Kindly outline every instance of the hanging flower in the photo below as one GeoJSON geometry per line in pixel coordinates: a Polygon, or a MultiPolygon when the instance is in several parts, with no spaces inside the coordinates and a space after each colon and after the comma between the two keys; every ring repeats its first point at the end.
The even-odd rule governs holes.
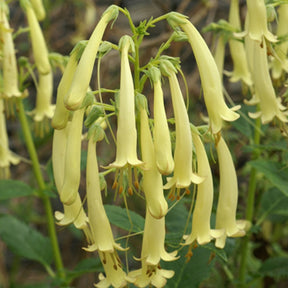
{"type": "Polygon", "coordinates": [[[165,175],[169,174],[173,171],[174,163],[172,153],[170,134],[166,116],[162,89],[161,84],[161,75],[159,69],[153,66],[149,71],[150,72],[154,87],[154,129],[153,133],[154,139],[154,145],[156,161],[157,166],[160,172],[165,175]]]}
{"type": "Polygon", "coordinates": [[[30,0],[31,3],[36,15],[37,19],[40,21],[44,20],[46,16],[46,13],[42,0],[30,0]]]}
{"type": "Polygon", "coordinates": [[[276,97],[272,82],[270,77],[268,63],[266,48],[266,44],[264,40],[262,46],[259,45],[259,43],[254,41],[253,45],[254,45],[253,77],[255,89],[255,96],[259,103],[260,111],[255,113],[249,113],[249,117],[256,118],[260,117],[263,124],[269,123],[271,121],[276,117],[283,122],[288,122],[288,117],[287,119],[288,112],[286,111],[286,107],[281,104],[281,98],[276,97]]]}
{"type": "Polygon", "coordinates": [[[0,98],[0,179],[6,179],[10,177],[10,164],[16,165],[20,162],[19,158],[15,157],[11,151],[9,149],[8,137],[6,127],[6,122],[4,112],[4,106],[3,99],[0,98]]]}
{"type": "MultiPolygon", "coordinates": [[[[117,138],[116,157],[115,161],[108,166],[117,168],[116,175],[120,174],[120,185],[119,190],[123,189],[122,184],[123,168],[128,168],[131,172],[131,166],[140,166],[144,163],[137,158],[137,135],[135,119],[135,105],[134,86],[128,58],[128,52],[130,48],[133,49],[133,44],[132,39],[128,36],[124,36],[120,39],[121,63],[120,83],[119,104],[119,111],[117,125],[117,138]]],[[[131,174],[129,171],[129,191],[132,192],[132,183],[131,174]]]]}
{"type": "Polygon", "coordinates": [[[102,274],[99,275],[100,282],[95,285],[97,287],[104,288],[112,286],[115,287],[123,287],[127,285],[127,281],[131,281],[131,280],[122,269],[121,261],[119,258],[116,250],[124,250],[120,245],[115,243],[110,224],[103,205],[101,193],[97,159],[96,154],[96,145],[94,142],[93,137],[90,137],[88,144],[86,176],[87,200],[89,224],[91,229],[92,239],[92,244],[87,247],[89,248],[83,248],[87,251],[93,251],[97,250],[105,271],[106,277],[102,274]]]}
{"type": "Polygon", "coordinates": [[[1,93],[4,98],[17,97],[23,96],[19,90],[18,83],[18,72],[16,59],[15,54],[14,44],[12,34],[12,30],[9,25],[6,14],[8,8],[5,3],[0,3],[0,34],[2,50],[3,56],[2,54],[3,82],[3,88],[1,93]]]}
{"type": "Polygon", "coordinates": [[[247,0],[248,16],[247,14],[248,19],[247,32],[249,37],[254,40],[262,43],[263,41],[263,37],[265,37],[268,41],[272,42],[276,42],[277,41],[277,37],[271,33],[268,29],[267,24],[267,14],[266,10],[265,1],[263,0],[247,0]]]}
{"type": "Polygon", "coordinates": [[[157,168],[156,163],[154,147],[148,121],[148,117],[145,108],[142,108],[140,113],[141,127],[141,146],[142,158],[145,164],[145,168],[143,171],[143,188],[145,195],[147,208],[149,212],[154,217],[158,219],[166,215],[168,209],[168,205],[165,199],[163,191],[163,186],[162,177],[160,173],[157,168]]]}
{"type": "Polygon", "coordinates": [[[132,271],[127,275],[136,281],[133,283],[138,287],[145,287],[151,284],[152,285],[158,288],[165,287],[167,280],[174,276],[174,270],[169,270],[161,269],[159,264],[161,259],[165,261],[173,261],[179,259],[176,257],[177,251],[167,253],[164,247],[165,235],[165,216],[159,219],[155,219],[146,208],[146,214],[144,231],[141,254],[141,260],[142,266],[139,270],[132,271]]]}
{"type": "Polygon", "coordinates": [[[104,32],[107,26],[110,21],[117,18],[118,14],[118,8],[116,5],[112,5],[103,13],[102,17],[93,32],[82,55],[74,75],[72,83],[69,91],[66,95],[64,99],[65,106],[70,110],[75,110],[79,108],[86,94],[90,81],[95,61],[100,43],[101,43],[104,32]]]}
{"type": "Polygon", "coordinates": [[[184,235],[183,237],[185,241],[184,245],[192,245],[196,240],[198,244],[202,245],[206,244],[210,242],[212,238],[216,238],[220,237],[224,231],[211,229],[210,224],[210,219],[212,210],[213,202],[213,180],[209,163],[206,153],[205,149],[201,141],[200,136],[193,132],[192,135],[194,144],[196,149],[198,173],[206,179],[202,183],[198,184],[196,203],[193,211],[192,222],[192,229],[190,235],[184,235]]]}
{"type": "Polygon", "coordinates": [[[215,245],[219,248],[224,248],[227,236],[230,237],[240,237],[244,236],[246,232],[250,227],[250,223],[245,220],[236,220],[236,213],[238,197],[238,188],[237,177],[233,161],[229,150],[223,138],[220,137],[216,146],[219,164],[220,176],[220,183],[219,196],[216,214],[216,229],[224,229],[224,234],[218,238],[216,238],[215,245]]]}
{"type": "MultiPolygon", "coordinates": [[[[52,147],[52,164],[54,179],[57,190],[60,195],[64,180],[65,158],[66,154],[67,140],[70,128],[71,123],[67,123],[67,126],[63,129],[59,130],[55,129],[54,131],[52,147]]],[[[65,226],[73,223],[77,229],[88,230],[88,218],[83,208],[83,204],[80,197],[78,192],[75,201],[70,205],[64,204],[64,213],[57,211],[55,213],[55,217],[58,225],[65,226]]]]}
{"type": "Polygon", "coordinates": [[[229,121],[234,121],[238,119],[240,115],[233,111],[238,110],[240,106],[236,106],[231,109],[228,108],[224,100],[222,89],[222,84],[219,72],[213,57],[207,45],[201,35],[189,20],[184,16],[173,11],[167,19],[171,27],[180,26],[188,36],[188,40],[193,50],[198,67],[200,75],[203,91],[204,98],[209,118],[209,124],[213,134],[217,134],[221,130],[223,125],[222,120],[229,121]]]}
{"type": "Polygon", "coordinates": [[[40,74],[47,74],[51,72],[51,67],[49,62],[47,46],[39,23],[36,16],[30,1],[26,0],[21,0],[21,4],[24,9],[25,12],[27,17],[30,30],[30,34],[34,58],[36,67],[40,74]]]}
{"type": "MultiPolygon", "coordinates": [[[[192,172],[192,157],[193,153],[192,144],[192,139],[189,118],[186,109],[183,96],[179,85],[175,70],[169,67],[167,62],[166,68],[162,68],[163,70],[165,69],[168,76],[172,100],[173,108],[175,119],[176,141],[175,145],[174,158],[175,167],[173,176],[170,178],[168,178],[168,182],[165,184],[164,189],[171,189],[170,196],[173,200],[174,196],[175,188],[177,188],[177,196],[179,198],[180,188],[184,188],[188,189],[191,183],[200,183],[203,179],[192,172]]],[[[164,65],[164,61],[161,63],[164,65]]]]}
{"type": "MultiPolygon", "coordinates": [[[[229,40],[230,51],[233,62],[233,71],[227,73],[230,77],[230,82],[236,82],[240,80],[244,82],[246,85],[250,86],[253,84],[247,61],[244,45],[242,42],[234,39],[229,40]]],[[[241,30],[241,25],[239,13],[239,0],[231,0],[230,7],[229,18],[229,22],[236,30],[241,30]]]]}
{"type": "Polygon", "coordinates": [[[62,203],[68,205],[73,204],[77,197],[80,182],[81,170],[80,172],[81,154],[82,130],[84,111],[86,110],[83,108],[74,112],[68,134],[66,148],[65,156],[64,177],[63,183],[60,194],[60,198],[62,203]]]}

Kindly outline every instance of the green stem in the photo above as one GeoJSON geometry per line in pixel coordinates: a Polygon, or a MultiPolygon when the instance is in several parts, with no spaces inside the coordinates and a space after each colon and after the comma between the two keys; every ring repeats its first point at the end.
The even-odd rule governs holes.
{"type": "Polygon", "coordinates": [[[59,277],[63,280],[65,279],[65,274],[61,256],[57,238],[55,226],[54,221],[53,213],[49,197],[44,192],[46,187],[41,171],[40,165],[37,154],[33,139],[31,133],[28,122],[25,112],[23,104],[22,99],[17,99],[19,118],[24,136],[26,144],[32,163],[33,171],[37,182],[39,187],[39,194],[43,202],[46,214],[47,219],[48,229],[50,239],[52,246],[56,268],[59,277]]]}
{"type": "MultiPolygon", "coordinates": [[[[248,189],[248,194],[246,212],[246,220],[252,222],[253,220],[256,189],[256,182],[257,170],[253,167],[250,172],[250,177],[248,189]]],[[[245,278],[246,278],[247,268],[247,263],[248,251],[249,253],[248,247],[250,239],[249,235],[247,235],[242,241],[240,257],[241,257],[240,261],[239,278],[239,288],[243,288],[246,287],[245,278]]],[[[255,123],[254,138],[253,144],[255,145],[259,145],[260,143],[261,126],[261,122],[260,118],[258,118],[255,123]]],[[[254,151],[252,155],[252,159],[254,159],[258,158],[259,154],[258,150],[254,150],[254,151]]]]}

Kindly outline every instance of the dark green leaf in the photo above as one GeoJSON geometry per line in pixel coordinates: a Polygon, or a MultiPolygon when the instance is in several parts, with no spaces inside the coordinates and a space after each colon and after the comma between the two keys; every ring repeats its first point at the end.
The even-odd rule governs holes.
{"type": "Polygon", "coordinates": [[[52,261],[52,249],[51,244],[49,239],[45,237],[36,230],[30,227],[26,224],[20,221],[16,218],[10,215],[5,215],[0,218],[0,236],[3,242],[5,242],[11,251],[18,255],[28,259],[37,261],[41,263],[45,266],[49,265],[52,261]]]}
{"type": "Polygon", "coordinates": [[[268,160],[256,160],[248,162],[250,165],[260,172],[263,173],[268,180],[283,193],[287,196],[288,196],[288,168],[287,166],[283,167],[284,166],[280,163],[268,160]]]}
{"type": "Polygon", "coordinates": [[[0,201],[1,201],[13,198],[27,196],[33,195],[34,192],[32,188],[23,182],[15,180],[11,180],[10,179],[6,180],[0,180],[0,201]]]}
{"type": "Polygon", "coordinates": [[[262,265],[259,270],[259,272],[263,275],[278,279],[281,278],[287,278],[288,276],[288,257],[273,257],[275,258],[270,258],[265,261],[262,265]]]}
{"type": "Polygon", "coordinates": [[[136,232],[140,232],[144,230],[144,225],[145,221],[143,217],[136,213],[132,211],[129,211],[130,216],[133,224],[132,227],[128,217],[126,209],[113,205],[104,205],[106,212],[110,222],[114,225],[120,228],[134,233],[136,232]]]}

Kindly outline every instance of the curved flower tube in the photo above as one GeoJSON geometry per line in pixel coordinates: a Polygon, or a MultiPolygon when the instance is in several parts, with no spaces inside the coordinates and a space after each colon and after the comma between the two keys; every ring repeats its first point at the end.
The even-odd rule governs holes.
{"type": "Polygon", "coordinates": [[[254,41],[254,58],[253,65],[254,63],[253,74],[253,78],[254,82],[256,99],[260,99],[259,100],[260,111],[255,113],[249,113],[249,117],[256,118],[261,117],[262,124],[270,123],[276,116],[281,122],[288,122],[288,117],[287,119],[288,112],[283,110],[286,110],[287,108],[281,104],[281,98],[276,97],[272,82],[270,77],[268,63],[266,48],[266,44],[264,40],[262,46],[259,45],[259,43],[254,41]]]}
{"type": "Polygon", "coordinates": [[[233,111],[238,110],[240,106],[236,106],[231,109],[228,108],[224,100],[222,89],[222,84],[219,72],[213,57],[206,43],[200,34],[194,26],[184,15],[172,12],[167,19],[170,25],[174,26],[176,25],[180,26],[187,35],[190,44],[196,59],[200,75],[203,91],[204,98],[209,118],[209,124],[213,134],[217,134],[221,130],[223,125],[222,120],[229,121],[234,121],[238,119],[240,115],[233,111]]]}
{"type": "Polygon", "coordinates": [[[220,237],[224,231],[211,229],[210,224],[210,219],[212,210],[213,202],[213,180],[211,171],[209,163],[204,146],[201,141],[200,136],[193,132],[192,131],[193,142],[195,146],[197,158],[198,173],[206,179],[202,183],[198,184],[197,195],[195,206],[193,211],[192,222],[192,229],[190,235],[184,235],[183,237],[185,241],[184,245],[188,245],[193,244],[195,240],[199,245],[203,245],[209,243],[212,238],[216,238],[220,237]]]}
{"type": "Polygon", "coordinates": [[[10,176],[10,164],[16,165],[21,161],[16,157],[15,157],[9,149],[8,137],[6,127],[6,121],[4,113],[4,106],[3,99],[0,98],[0,179],[8,179],[10,176]]]}
{"type": "Polygon", "coordinates": [[[100,282],[95,285],[97,287],[110,287],[111,284],[114,287],[122,287],[126,286],[129,279],[126,274],[122,269],[121,261],[120,260],[115,249],[124,250],[120,245],[115,243],[110,224],[103,205],[101,193],[98,166],[96,154],[96,144],[91,136],[88,143],[86,179],[88,212],[89,224],[91,229],[92,239],[92,244],[87,247],[89,248],[83,248],[87,251],[93,251],[98,250],[99,255],[105,271],[106,277],[102,274],[100,274],[100,282]]]}
{"type": "Polygon", "coordinates": [[[5,3],[1,3],[0,12],[0,24],[1,26],[0,33],[2,49],[3,56],[2,54],[3,76],[3,90],[0,92],[3,96],[8,98],[13,97],[19,97],[23,94],[19,91],[18,82],[18,72],[16,59],[13,39],[12,34],[12,30],[9,25],[6,14],[5,8],[7,8],[5,3]]]}
{"type": "Polygon", "coordinates": [[[26,0],[21,0],[21,4],[24,8],[24,10],[26,13],[27,18],[30,30],[31,41],[32,45],[33,53],[34,58],[36,67],[40,74],[47,74],[51,72],[51,67],[49,62],[47,46],[39,23],[36,16],[32,6],[30,2],[26,0]]]}
{"type": "Polygon", "coordinates": [[[250,223],[245,220],[236,220],[236,213],[238,197],[238,188],[237,177],[233,161],[229,150],[223,138],[220,137],[216,147],[218,157],[220,174],[220,187],[218,203],[216,213],[216,229],[224,229],[224,234],[218,238],[216,237],[215,246],[219,248],[224,248],[227,236],[230,237],[241,237],[245,235],[247,230],[250,228],[250,223]]]}
{"type": "Polygon", "coordinates": [[[136,281],[133,283],[138,287],[145,287],[150,284],[151,284],[158,288],[164,287],[167,281],[166,279],[172,278],[174,274],[174,271],[161,269],[159,265],[161,259],[165,261],[174,261],[178,259],[178,257],[176,257],[177,251],[167,253],[164,247],[165,235],[165,216],[160,219],[156,219],[150,215],[150,212],[146,209],[145,225],[143,238],[141,256],[142,266],[139,270],[132,271],[127,275],[136,281]]]}
{"type": "Polygon", "coordinates": [[[277,41],[277,37],[271,33],[268,29],[267,24],[267,14],[266,10],[265,1],[263,0],[247,0],[248,16],[247,14],[248,20],[247,32],[249,37],[254,40],[262,43],[263,41],[263,37],[265,37],[268,41],[272,42],[276,42],[277,41]]]}
{"type": "Polygon", "coordinates": [[[117,18],[118,14],[118,6],[112,5],[103,13],[102,17],[93,32],[81,57],[73,78],[73,80],[69,91],[64,98],[64,102],[67,109],[72,110],[76,110],[80,107],[88,89],[94,65],[100,43],[101,43],[104,32],[107,26],[110,21],[117,18]]]}
{"type": "Polygon", "coordinates": [[[171,93],[173,107],[175,119],[176,139],[174,155],[174,161],[175,165],[173,177],[168,178],[168,182],[164,185],[164,189],[177,188],[188,188],[191,183],[199,184],[204,179],[192,172],[192,163],[193,149],[191,132],[189,118],[186,109],[183,96],[177,79],[176,72],[171,69],[168,76],[171,93]]]}
{"type": "MultiPolygon", "coordinates": [[[[52,164],[54,179],[57,190],[60,196],[62,186],[64,181],[65,158],[66,152],[67,140],[71,123],[67,123],[67,125],[64,129],[58,130],[56,129],[54,130],[52,146],[52,164]]],[[[58,225],[65,226],[73,223],[77,229],[83,229],[84,231],[88,229],[88,218],[83,208],[83,205],[79,193],[77,193],[76,200],[70,205],[63,205],[64,213],[57,211],[55,212],[55,216],[58,225]]]]}
{"type": "Polygon", "coordinates": [[[153,133],[154,139],[154,144],[156,163],[159,170],[162,174],[167,175],[173,172],[174,167],[174,163],[172,153],[170,134],[166,116],[165,108],[164,104],[163,93],[161,85],[161,74],[158,68],[152,67],[149,72],[150,72],[154,87],[154,129],[153,133]]]}
{"type": "Polygon", "coordinates": [[[162,177],[156,166],[155,152],[149,126],[147,113],[145,109],[146,108],[142,108],[140,113],[141,127],[141,146],[142,158],[145,164],[143,172],[143,188],[145,195],[147,208],[149,212],[154,217],[158,219],[166,215],[168,209],[168,205],[164,196],[163,190],[163,186],[162,177]]]}
{"type": "Polygon", "coordinates": [[[44,20],[46,16],[46,13],[42,0],[30,0],[31,3],[35,12],[37,19],[40,21],[44,20]]]}

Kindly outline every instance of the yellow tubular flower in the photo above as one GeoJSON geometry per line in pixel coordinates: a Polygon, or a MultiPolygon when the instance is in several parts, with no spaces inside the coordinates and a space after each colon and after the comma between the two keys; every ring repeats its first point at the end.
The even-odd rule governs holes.
{"type": "Polygon", "coordinates": [[[123,287],[127,285],[127,275],[122,269],[121,261],[120,260],[115,249],[123,250],[120,245],[115,243],[110,224],[103,205],[101,193],[97,159],[96,154],[96,146],[93,141],[93,137],[91,137],[88,143],[86,179],[87,195],[88,215],[92,236],[92,245],[88,246],[88,248],[83,248],[87,251],[93,251],[98,250],[99,255],[105,270],[106,278],[101,274],[99,283],[94,286],[99,287],[110,287],[111,284],[114,287],[123,287]]]}
{"type": "Polygon", "coordinates": [[[46,13],[42,0],[30,0],[31,3],[35,12],[37,19],[40,21],[44,20],[46,16],[46,13]]]}
{"type": "Polygon", "coordinates": [[[143,189],[145,194],[147,205],[146,203],[149,213],[154,217],[158,219],[166,215],[168,209],[168,205],[165,199],[163,191],[163,186],[162,177],[160,173],[157,168],[156,164],[154,148],[149,126],[147,113],[145,109],[146,108],[142,108],[140,114],[141,112],[141,146],[142,158],[145,164],[145,168],[143,171],[143,189]]]}
{"type": "Polygon", "coordinates": [[[225,54],[225,50],[226,40],[220,35],[218,38],[217,44],[215,52],[214,57],[215,62],[218,69],[221,80],[222,83],[223,79],[223,70],[225,54]]]}
{"type": "Polygon", "coordinates": [[[196,203],[194,209],[192,219],[192,230],[190,235],[184,235],[183,237],[185,241],[184,245],[189,245],[194,243],[196,240],[198,244],[202,245],[206,244],[210,242],[212,238],[216,238],[220,237],[224,231],[211,229],[210,224],[210,220],[213,203],[213,180],[209,163],[204,146],[201,141],[200,136],[195,133],[192,133],[193,141],[196,150],[197,160],[198,173],[206,179],[202,183],[198,184],[196,203]]]}
{"type": "Polygon", "coordinates": [[[256,99],[259,99],[260,111],[255,113],[249,113],[249,117],[256,118],[261,117],[262,124],[270,123],[276,116],[281,122],[288,122],[287,111],[283,112],[286,108],[281,103],[281,97],[277,98],[274,91],[273,84],[270,77],[268,63],[266,48],[266,44],[264,40],[261,47],[258,42],[254,42],[254,60],[253,77],[255,89],[256,99]]]}
{"type": "Polygon", "coordinates": [[[36,67],[40,74],[47,74],[51,72],[51,67],[49,62],[47,46],[40,26],[34,11],[30,2],[25,0],[20,3],[24,3],[24,8],[27,17],[30,30],[30,34],[34,58],[36,67]]]}
{"type": "MultiPolygon", "coordinates": [[[[64,181],[65,157],[67,143],[67,139],[71,123],[67,123],[67,125],[64,129],[58,130],[54,130],[53,140],[52,147],[52,165],[54,178],[56,187],[60,196],[62,186],[64,181]]],[[[73,223],[77,229],[87,229],[88,219],[84,210],[82,202],[78,192],[76,199],[71,205],[64,205],[64,213],[57,211],[55,213],[55,217],[58,225],[65,226],[73,223]]]]}
{"type": "Polygon", "coordinates": [[[165,175],[169,174],[173,171],[174,167],[174,163],[172,153],[170,134],[166,116],[165,108],[164,104],[163,93],[161,85],[161,75],[159,69],[155,67],[151,67],[150,72],[154,87],[154,129],[153,133],[154,139],[154,145],[156,161],[157,166],[160,172],[165,175]]]}
{"type": "Polygon", "coordinates": [[[268,41],[272,42],[276,42],[277,41],[277,37],[272,34],[268,29],[267,24],[267,14],[266,10],[265,1],[263,0],[247,0],[248,16],[247,14],[248,20],[247,33],[250,38],[256,41],[261,42],[263,41],[263,35],[268,41]]]}
{"type": "Polygon", "coordinates": [[[92,34],[84,51],[80,60],[78,66],[74,75],[72,83],[69,91],[66,95],[64,99],[65,106],[70,110],[75,110],[79,108],[86,94],[90,81],[93,69],[99,46],[102,40],[103,35],[107,25],[112,19],[116,19],[118,15],[118,6],[112,5],[105,11],[103,15],[92,34]]]}
{"type": "MultiPolygon", "coordinates": [[[[229,42],[231,56],[233,61],[233,72],[228,73],[231,82],[236,82],[240,80],[244,82],[246,85],[250,86],[253,84],[252,81],[251,74],[249,70],[244,44],[240,41],[231,39],[229,42]]],[[[241,30],[241,25],[239,11],[239,0],[231,0],[229,15],[229,22],[232,26],[238,30],[241,30]]]]}
{"type": "Polygon", "coordinates": [[[60,194],[60,198],[62,203],[67,205],[71,205],[76,199],[78,194],[78,190],[80,182],[81,170],[80,172],[81,154],[81,143],[83,119],[85,109],[81,109],[74,112],[70,127],[68,136],[65,156],[64,179],[60,194]]]}
{"type": "Polygon", "coordinates": [[[18,82],[18,72],[16,59],[15,54],[14,44],[12,34],[12,30],[9,25],[6,14],[4,3],[1,3],[0,12],[0,34],[2,50],[3,56],[2,54],[3,80],[3,89],[0,93],[5,97],[18,97],[23,94],[19,91],[18,82]]]}
{"type": "Polygon", "coordinates": [[[200,75],[203,91],[204,98],[209,118],[209,123],[213,134],[217,134],[221,130],[223,125],[222,120],[229,121],[234,121],[240,117],[234,110],[240,109],[240,106],[236,106],[231,109],[228,108],[224,100],[222,89],[222,84],[220,75],[213,57],[207,45],[201,35],[189,20],[181,14],[172,12],[168,18],[169,23],[172,25],[179,25],[187,35],[188,39],[193,51],[198,67],[200,75]]]}
{"type": "MultiPolygon", "coordinates": [[[[284,71],[288,72],[288,63],[287,56],[288,46],[288,42],[287,40],[282,42],[282,43],[275,46],[275,54],[272,63],[272,75],[273,79],[279,79],[284,71]]],[[[278,15],[279,13],[278,19],[277,32],[277,36],[283,36],[288,34],[287,17],[288,19],[288,4],[282,4],[278,9],[278,15]]]]}
{"type": "MultiPolygon", "coordinates": [[[[171,94],[174,113],[175,119],[176,139],[174,155],[174,161],[175,165],[173,177],[172,178],[168,178],[168,182],[165,184],[164,189],[168,189],[172,188],[172,190],[176,188],[186,188],[188,189],[191,183],[197,184],[204,180],[192,172],[192,163],[193,149],[191,132],[189,118],[186,109],[183,96],[177,79],[176,72],[171,69],[168,76],[171,94]]],[[[179,193],[179,189],[177,189],[177,198],[179,193]]],[[[172,193],[172,199],[174,196],[172,193]]]]}
{"type": "Polygon", "coordinates": [[[9,149],[8,137],[6,127],[6,122],[4,112],[4,106],[3,99],[0,98],[0,179],[6,179],[10,177],[10,164],[14,164],[14,165],[18,164],[20,160],[17,157],[13,156],[12,152],[9,149]]]}
{"type": "Polygon", "coordinates": [[[165,261],[173,261],[179,259],[176,257],[177,251],[167,253],[164,247],[165,237],[165,216],[160,219],[156,219],[150,215],[150,213],[146,208],[146,214],[144,232],[143,238],[141,256],[142,266],[139,270],[132,271],[127,275],[135,280],[134,285],[138,287],[145,287],[151,284],[155,287],[160,288],[165,286],[167,281],[166,279],[172,278],[174,274],[174,271],[161,269],[159,265],[161,259],[165,261]]]}
{"type": "Polygon", "coordinates": [[[216,146],[219,164],[220,176],[220,183],[219,196],[216,214],[216,229],[224,229],[224,234],[215,240],[215,244],[217,248],[224,248],[227,236],[230,237],[243,237],[250,226],[249,222],[245,220],[236,220],[236,213],[238,197],[238,188],[237,177],[233,161],[229,150],[223,138],[221,136],[216,146]]]}

